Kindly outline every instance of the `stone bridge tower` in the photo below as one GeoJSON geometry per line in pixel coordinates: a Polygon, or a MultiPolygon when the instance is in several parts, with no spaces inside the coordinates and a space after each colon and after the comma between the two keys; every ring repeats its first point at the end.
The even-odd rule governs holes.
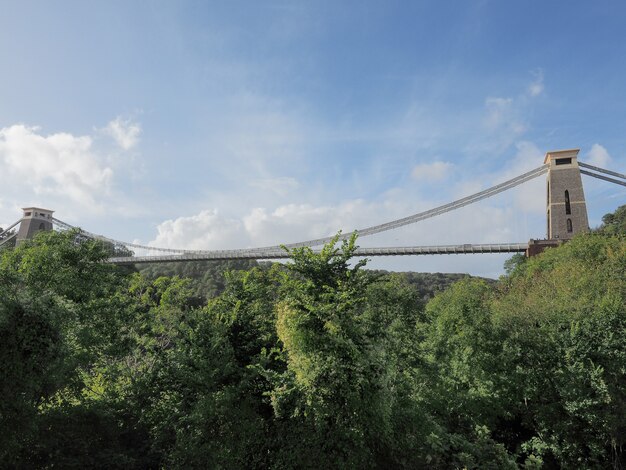
{"type": "Polygon", "coordinates": [[[588,217],[580,172],[577,160],[579,149],[573,149],[548,152],[545,157],[544,163],[549,164],[547,179],[547,239],[566,240],[572,238],[576,233],[589,231],[588,217]]]}
{"type": "Polygon", "coordinates": [[[52,219],[53,211],[34,207],[29,207],[27,208],[23,208],[24,213],[16,239],[16,243],[19,244],[22,240],[33,238],[36,233],[43,230],[53,230],[52,219]]]}

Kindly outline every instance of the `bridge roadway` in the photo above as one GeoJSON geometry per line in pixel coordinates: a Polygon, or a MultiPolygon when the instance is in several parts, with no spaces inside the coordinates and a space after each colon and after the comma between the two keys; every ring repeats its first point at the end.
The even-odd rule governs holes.
{"type": "MultiPolygon", "coordinates": [[[[289,253],[285,249],[308,246],[320,246],[335,240],[344,240],[352,236],[351,232],[341,234],[335,237],[329,237],[276,246],[227,250],[201,251],[149,246],[115,240],[107,237],[82,230],[58,219],[52,218],[53,225],[63,230],[78,230],[81,235],[109,243],[115,247],[144,250],[153,255],[137,257],[117,257],[109,259],[110,264],[130,264],[160,262],[177,262],[193,260],[274,259],[289,259],[289,253]]],[[[406,217],[354,231],[360,238],[394,229],[446,213],[493,196],[539,176],[549,171],[549,165],[545,164],[514,178],[458,200],[406,217]]],[[[476,253],[504,253],[523,252],[530,248],[528,243],[512,243],[510,244],[485,244],[481,245],[469,244],[434,246],[360,248],[353,254],[362,257],[416,255],[461,254],[476,253]]],[[[626,175],[587,164],[578,161],[579,166],[585,168],[580,173],[621,185],[626,186],[626,175]]],[[[538,253],[548,246],[555,246],[555,243],[534,243],[529,251],[538,253]]],[[[0,246],[13,239],[17,235],[11,234],[0,242],[0,246]]],[[[21,219],[8,228],[7,232],[21,222],[21,219]]]]}
{"type": "MultiPolygon", "coordinates": [[[[151,256],[124,258],[111,258],[110,263],[122,264],[198,260],[261,259],[284,259],[290,257],[284,248],[309,247],[320,246],[335,240],[344,240],[356,233],[360,238],[394,229],[446,213],[477,202],[512,188],[548,172],[550,167],[545,164],[514,178],[481,191],[435,208],[388,222],[341,234],[335,237],[327,237],[287,244],[262,247],[213,251],[191,250],[148,246],[116,240],[100,235],[81,230],[56,218],[52,218],[53,224],[63,230],[76,229],[84,236],[110,243],[115,247],[125,247],[129,249],[139,249],[151,254],[151,256]]],[[[359,248],[354,256],[392,256],[407,255],[520,252],[528,250],[528,244],[500,244],[480,245],[464,244],[460,245],[366,248],[359,248]]],[[[626,186],[626,175],[586,164],[578,161],[580,166],[592,171],[580,170],[583,174],[626,186]]],[[[531,251],[536,252],[541,251],[544,244],[534,244],[531,251]]]]}
{"type": "MultiPolygon", "coordinates": [[[[528,248],[528,243],[512,243],[508,244],[470,244],[450,245],[428,246],[357,248],[354,253],[356,257],[423,255],[458,254],[487,253],[506,253],[525,252],[528,248]]],[[[286,259],[290,257],[288,252],[284,250],[245,250],[216,250],[203,252],[187,253],[179,255],[146,256],[138,257],[120,257],[110,258],[107,262],[118,265],[125,265],[160,262],[173,262],[215,260],[260,259],[286,259]]],[[[319,249],[312,252],[320,253],[319,249]]]]}

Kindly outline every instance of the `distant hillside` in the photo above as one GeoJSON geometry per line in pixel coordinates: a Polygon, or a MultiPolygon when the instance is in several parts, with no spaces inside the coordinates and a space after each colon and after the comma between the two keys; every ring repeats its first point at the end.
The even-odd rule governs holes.
{"type": "MultiPolygon", "coordinates": [[[[445,290],[453,284],[463,279],[472,278],[481,279],[490,284],[494,284],[497,282],[494,279],[480,278],[461,273],[429,273],[407,272],[395,273],[405,277],[408,283],[414,286],[417,290],[421,299],[426,302],[433,297],[437,293],[445,290]]],[[[371,272],[382,275],[390,274],[390,271],[380,270],[372,270],[371,272]]]]}
{"type": "Polygon", "coordinates": [[[179,262],[146,264],[137,266],[138,271],[147,278],[152,280],[162,276],[172,277],[177,276],[191,279],[194,296],[206,299],[214,297],[220,294],[224,290],[225,286],[224,272],[234,270],[247,270],[259,265],[255,260],[230,260],[228,261],[199,261],[179,262]]]}
{"type": "MultiPolygon", "coordinates": [[[[242,260],[240,261],[197,261],[166,263],[157,263],[138,266],[138,271],[149,279],[155,279],[162,276],[170,277],[175,276],[191,279],[193,292],[196,297],[206,299],[214,297],[222,293],[225,287],[224,272],[232,270],[247,270],[256,266],[267,269],[273,263],[242,260]]],[[[430,273],[403,272],[395,273],[405,278],[409,284],[415,286],[421,299],[426,302],[437,293],[444,290],[458,281],[472,276],[460,273],[430,273]]],[[[391,271],[379,270],[370,270],[370,272],[377,276],[391,275],[391,271]]],[[[490,279],[484,279],[489,283],[496,283],[490,279]]]]}

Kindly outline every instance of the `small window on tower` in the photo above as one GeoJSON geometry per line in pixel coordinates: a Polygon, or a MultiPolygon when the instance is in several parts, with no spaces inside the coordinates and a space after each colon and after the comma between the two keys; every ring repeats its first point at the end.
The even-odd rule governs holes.
{"type": "Polygon", "coordinates": [[[567,232],[569,233],[573,232],[572,222],[571,219],[568,218],[566,222],[567,224],[567,232]]]}
{"type": "Polygon", "coordinates": [[[558,165],[571,164],[572,160],[571,158],[559,158],[561,159],[556,159],[555,164],[558,165]]]}
{"type": "Polygon", "coordinates": [[[32,214],[32,212],[25,212],[25,214],[23,215],[27,216],[31,216],[32,214]]]}
{"type": "Polygon", "coordinates": [[[565,203],[566,215],[570,215],[571,213],[571,206],[570,201],[569,192],[567,189],[565,192],[565,203]]]}

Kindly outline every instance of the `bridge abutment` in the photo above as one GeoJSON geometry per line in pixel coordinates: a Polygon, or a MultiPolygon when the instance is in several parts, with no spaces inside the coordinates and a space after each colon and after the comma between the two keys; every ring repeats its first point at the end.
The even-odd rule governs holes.
{"type": "Polygon", "coordinates": [[[562,244],[565,240],[551,239],[545,239],[541,240],[531,239],[528,244],[528,248],[527,248],[525,253],[526,257],[530,257],[535,256],[543,252],[545,249],[557,247],[562,244]]]}

